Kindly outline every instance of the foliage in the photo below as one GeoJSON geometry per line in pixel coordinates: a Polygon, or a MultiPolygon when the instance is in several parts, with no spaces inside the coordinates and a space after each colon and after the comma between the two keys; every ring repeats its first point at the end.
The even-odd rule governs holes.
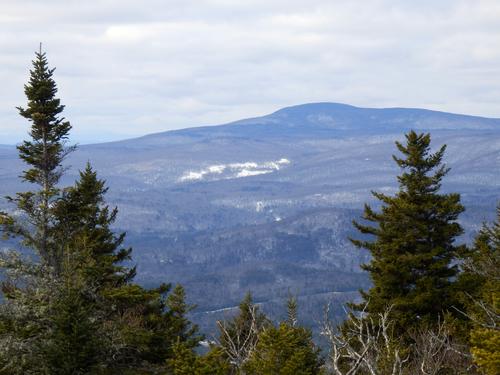
{"type": "Polygon", "coordinates": [[[182,344],[178,343],[174,347],[172,359],[168,360],[169,370],[172,371],[173,375],[227,375],[231,374],[231,367],[224,357],[220,348],[212,348],[206,355],[202,356],[197,355],[193,351],[182,344]]]}
{"type": "Polygon", "coordinates": [[[4,213],[0,214],[0,222],[5,236],[22,235],[25,245],[35,250],[40,257],[42,262],[46,263],[56,273],[59,269],[61,254],[56,249],[50,235],[53,223],[51,209],[59,194],[57,184],[63,172],[61,164],[64,159],[74,148],[65,146],[71,125],[60,116],[64,108],[57,96],[57,86],[52,77],[55,69],[49,69],[45,53],[39,51],[36,55],[30,75],[30,79],[24,90],[28,100],[27,108],[18,107],[20,114],[31,123],[30,140],[24,141],[18,148],[20,157],[29,167],[21,176],[24,181],[38,185],[41,189],[17,194],[15,198],[8,198],[27,219],[28,225],[23,224],[4,213]]]}
{"type": "Polygon", "coordinates": [[[312,341],[311,332],[303,327],[294,327],[284,322],[275,327],[273,326],[265,329],[259,336],[259,340],[249,359],[243,366],[245,373],[249,375],[310,375],[322,373],[322,363],[319,353],[319,349],[315,347],[312,341]]]}
{"type": "MultiPolygon", "coordinates": [[[[18,108],[21,115],[31,122],[30,140],[23,142],[18,148],[20,157],[28,166],[21,176],[24,181],[38,186],[38,190],[19,193],[15,197],[7,199],[15,205],[18,215],[14,217],[2,212],[0,216],[0,224],[4,237],[17,237],[22,240],[22,244],[38,257],[38,262],[14,252],[2,254],[1,265],[6,277],[2,282],[2,291],[5,299],[0,309],[0,344],[3,349],[0,353],[1,373],[51,373],[49,366],[51,348],[61,330],[65,317],[61,316],[59,320],[53,316],[54,310],[62,300],[70,304],[75,303],[74,307],[83,305],[73,299],[73,293],[63,293],[65,283],[62,274],[63,258],[60,247],[56,246],[53,235],[55,224],[54,207],[60,195],[60,190],[57,184],[63,172],[62,161],[73,148],[65,146],[71,125],[60,116],[64,108],[56,97],[57,89],[53,76],[54,69],[49,69],[45,54],[41,52],[36,53],[28,84],[24,86],[28,101],[27,108],[18,108]]],[[[75,311],[76,316],[81,311],[75,311]]]]}
{"type": "Polygon", "coordinates": [[[24,88],[28,99],[27,109],[20,108],[20,114],[32,122],[30,141],[25,141],[19,148],[20,157],[30,166],[23,174],[23,180],[38,185],[38,190],[19,194],[10,200],[21,216],[0,213],[0,224],[5,237],[18,237],[26,247],[25,256],[15,251],[0,254],[0,266],[5,275],[1,285],[4,299],[0,307],[0,374],[120,374],[159,373],[165,369],[166,360],[172,356],[174,346],[177,342],[190,350],[197,345],[201,337],[185,316],[193,307],[185,303],[185,293],[180,285],[171,290],[170,285],[164,284],[155,289],[146,289],[133,283],[136,269],[127,267],[125,262],[130,261],[131,250],[121,247],[126,234],[115,234],[112,229],[118,211],[107,206],[103,197],[108,190],[89,164],[74,185],[61,191],[57,184],[64,170],[61,163],[72,148],[66,148],[65,144],[71,125],[58,116],[64,108],[55,96],[57,89],[44,54],[40,52],[36,56],[29,84],[24,88]]]}
{"type": "Polygon", "coordinates": [[[454,339],[453,330],[454,325],[444,320],[430,326],[422,326],[408,330],[407,335],[413,340],[409,347],[393,330],[394,322],[390,320],[391,306],[385,311],[377,315],[373,314],[369,316],[350,312],[348,321],[338,329],[328,320],[328,309],[322,332],[328,340],[330,347],[329,366],[334,375],[368,374],[373,375],[410,375],[451,374],[455,375],[476,374],[475,367],[472,363],[467,346],[459,343],[454,339]]]}
{"type": "Polygon", "coordinates": [[[473,327],[470,334],[471,350],[477,364],[488,374],[500,374],[500,316],[500,204],[497,208],[497,220],[492,226],[484,225],[477,237],[472,251],[464,261],[464,273],[461,277],[471,284],[475,287],[467,297],[467,315],[471,319],[473,327]]]}
{"type": "Polygon", "coordinates": [[[62,196],[55,202],[53,210],[55,223],[53,233],[54,241],[61,254],[78,258],[79,264],[78,270],[89,282],[102,288],[111,287],[117,287],[125,284],[135,276],[135,268],[128,268],[123,265],[124,261],[130,260],[131,249],[121,248],[125,237],[124,233],[116,235],[111,229],[111,225],[115,222],[118,212],[117,208],[111,209],[105,204],[104,197],[107,191],[104,181],[97,178],[97,174],[88,163],[84,171],[80,171],[80,178],[76,181],[74,186],[64,189],[62,196]]]}
{"type": "Polygon", "coordinates": [[[382,314],[388,306],[392,306],[391,315],[396,332],[402,334],[412,327],[434,322],[454,305],[453,294],[453,281],[457,274],[457,266],[452,263],[461,248],[454,245],[455,238],[462,233],[462,229],[456,221],[460,213],[464,210],[458,194],[439,194],[442,180],[449,170],[442,162],[445,150],[444,145],[435,153],[430,152],[430,134],[416,134],[412,131],[406,135],[406,145],[396,142],[398,150],[403,154],[402,158],[394,156],[394,160],[402,170],[402,174],[398,176],[399,190],[393,197],[373,191],[374,196],[382,203],[381,212],[376,212],[369,205],[365,205],[363,219],[376,224],[372,226],[354,222],[355,227],[363,234],[374,237],[370,240],[351,240],[356,246],[368,249],[372,256],[371,262],[362,266],[370,273],[374,286],[367,292],[362,292],[364,303],[356,307],[360,310],[369,301],[367,314],[382,314]]]}
{"type": "Polygon", "coordinates": [[[248,360],[252,354],[259,340],[259,336],[265,327],[269,326],[270,322],[253,301],[251,294],[247,293],[245,297],[240,304],[238,314],[230,320],[217,322],[220,333],[218,345],[222,351],[225,357],[238,372],[248,360]]]}

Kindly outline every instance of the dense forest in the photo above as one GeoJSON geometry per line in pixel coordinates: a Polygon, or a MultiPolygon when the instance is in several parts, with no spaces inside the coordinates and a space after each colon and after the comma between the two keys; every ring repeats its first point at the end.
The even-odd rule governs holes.
{"type": "Polygon", "coordinates": [[[106,204],[107,185],[89,163],[73,186],[61,187],[59,182],[65,171],[64,158],[76,148],[68,142],[71,125],[62,115],[64,108],[57,96],[57,88],[45,54],[41,51],[36,54],[25,91],[28,106],[18,108],[20,115],[31,123],[30,138],[18,146],[19,156],[27,166],[21,177],[32,189],[7,198],[14,209],[0,213],[0,223],[4,238],[19,241],[20,248],[0,254],[2,301],[0,305],[0,374],[291,374],[500,374],[500,343],[499,320],[500,298],[499,261],[500,237],[500,206],[495,223],[484,223],[472,246],[459,245],[456,240],[464,232],[457,219],[464,210],[459,193],[445,194],[440,192],[441,184],[449,170],[443,162],[446,145],[431,153],[431,134],[408,132],[405,143],[396,142],[397,153],[393,160],[400,168],[398,192],[394,195],[372,192],[382,205],[378,211],[366,204],[362,218],[352,224],[360,234],[349,240],[370,252],[371,260],[362,267],[370,276],[373,287],[361,292],[361,301],[346,306],[346,319],[341,324],[329,320],[330,306],[326,306],[321,333],[327,344],[320,348],[309,329],[299,324],[300,305],[292,294],[287,301],[287,317],[279,322],[271,321],[248,294],[242,297],[238,312],[230,318],[216,322],[220,332],[216,338],[205,338],[187,317],[193,306],[187,304],[183,286],[166,283],[147,289],[134,281],[136,269],[128,266],[132,249],[124,247],[125,233],[114,233],[113,226],[119,210],[106,204]]]}

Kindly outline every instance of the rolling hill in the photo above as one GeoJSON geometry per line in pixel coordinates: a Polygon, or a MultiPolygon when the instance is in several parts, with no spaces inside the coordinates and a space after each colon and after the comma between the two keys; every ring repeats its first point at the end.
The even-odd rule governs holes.
{"type": "MultiPolygon", "coordinates": [[[[253,290],[256,299],[278,314],[281,301],[291,292],[299,295],[309,321],[315,319],[326,301],[333,298],[343,301],[355,297],[357,288],[368,286],[368,279],[359,269],[359,264],[368,260],[368,255],[352,247],[347,237],[358,235],[352,230],[351,220],[358,217],[365,202],[374,203],[370,190],[393,192],[397,189],[396,175],[400,172],[390,156],[395,152],[394,141],[403,139],[405,132],[412,129],[431,133],[435,147],[448,144],[445,161],[452,168],[443,185],[443,191],[460,192],[467,210],[460,220],[466,229],[463,241],[468,242],[482,221],[491,219],[500,194],[500,120],[425,110],[400,108],[372,109],[332,103],[314,103],[285,108],[266,116],[238,121],[229,124],[177,130],[116,142],[81,146],[68,160],[70,168],[62,184],[70,184],[87,161],[91,162],[110,187],[107,200],[120,209],[117,229],[127,231],[129,244],[134,247],[134,259],[138,264],[138,279],[147,286],[163,281],[180,282],[186,286],[190,300],[198,304],[195,316],[202,324],[205,318],[237,304],[247,290],[253,290]]],[[[0,146],[0,194],[5,195],[28,189],[17,178],[23,167],[13,146],[0,146]]],[[[0,208],[9,208],[4,200],[0,208]]]]}

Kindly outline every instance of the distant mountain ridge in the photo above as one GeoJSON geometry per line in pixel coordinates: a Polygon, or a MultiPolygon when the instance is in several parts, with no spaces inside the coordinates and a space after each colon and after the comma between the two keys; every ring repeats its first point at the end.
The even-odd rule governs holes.
{"type": "MultiPolygon", "coordinates": [[[[138,264],[138,278],[145,284],[167,281],[184,283],[192,302],[198,304],[196,319],[203,324],[204,312],[235,306],[247,290],[252,290],[257,301],[270,306],[287,297],[289,291],[301,295],[301,303],[311,320],[317,319],[327,298],[352,299],[358,288],[368,286],[368,278],[360,272],[359,264],[368,260],[367,254],[352,247],[347,237],[358,235],[351,226],[351,219],[359,218],[364,202],[373,202],[370,191],[396,192],[399,171],[391,157],[396,151],[393,141],[402,139],[409,128],[432,133],[432,146],[448,145],[444,161],[452,168],[443,185],[443,192],[460,192],[467,210],[460,219],[466,231],[462,241],[468,241],[484,220],[492,219],[500,193],[500,120],[419,109],[392,108],[386,109],[361,108],[335,103],[314,103],[284,108],[268,115],[220,125],[169,131],[121,141],[82,146],[67,160],[71,167],[62,184],[71,184],[87,161],[91,162],[110,187],[108,201],[119,208],[117,229],[127,231],[128,244],[134,246],[134,259],[138,264]]],[[[29,189],[28,185],[20,183],[18,177],[23,167],[14,146],[0,146],[0,192],[2,196],[29,189]]],[[[6,202],[1,201],[0,209],[8,209],[6,202]]]]}
{"type": "Polygon", "coordinates": [[[264,136],[268,135],[283,136],[292,136],[303,135],[314,130],[321,133],[325,131],[340,131],[344,133],[364,131],[375,132],[382,132],[407,131],[411,129],[420,130],[498,130],[500,126],[500,118],[491,118],[450,113],[425,109],[411,108],[367,108],[357,107],[345,104],[324,102],[305,104],[283,108],[268,115],[236,121],[221,125],[190,128],[163,132],[147,135],[138,139],[180,135],[197,136],[264,136]],[[283,133],[286,129],[289,133],[283,133]]]}
{"type": "MultiPolygon", "coordinates": [[[[204,135],[209,136],[239,135],[249,135],[248,131],[253,126],[264,136],[266,131],[270,133],[277,130],[276,125],[282,130],[301,128],[305,131],[318,130],[340,130],[345,132],[363,130],[391,132],[397,131],[404,132],[411,129],[427,131],[438,130],[500,130],[500,118],[493,118],[417,108],[394,107],[382,108],[375,108],[359,107],[347,104],[328,102],[318,102],[285,107],[267,115],[249,118],[218,125],[191,127],[148,134],[141,136],[120,140],[94,144],[85,144],[84,146],[106,145],[148,140],[154,138],[174,137],[186,135],[194,137],[204,135]]],[[[12,145],[0,144],[0,148],[11,149],[12,145]]],[[[291,135],[283,132],[282,136],[291,135]]]]}

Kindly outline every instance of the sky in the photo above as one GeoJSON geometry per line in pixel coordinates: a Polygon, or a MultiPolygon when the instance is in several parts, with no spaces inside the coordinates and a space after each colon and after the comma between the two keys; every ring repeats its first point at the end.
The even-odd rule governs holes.
{"type": "Polygon", "coordinates": [[[64,115],[73,124],[72,141],[81,143],[98,142],[128,138],[155,132],[204,125],[214,125],[270,113],[282,107],[311,102],[339,102],[365,107],[414,107],[500,118],[500,1],[496,0],[196,0],[0,0],[0,144],[14,144],[26,138],[29,124],[19,116],[15,107],[26,103],[23,90],[34,54],[42,41],[51,67],[56,67],[55,78],[65,110],[64,115]]]}

